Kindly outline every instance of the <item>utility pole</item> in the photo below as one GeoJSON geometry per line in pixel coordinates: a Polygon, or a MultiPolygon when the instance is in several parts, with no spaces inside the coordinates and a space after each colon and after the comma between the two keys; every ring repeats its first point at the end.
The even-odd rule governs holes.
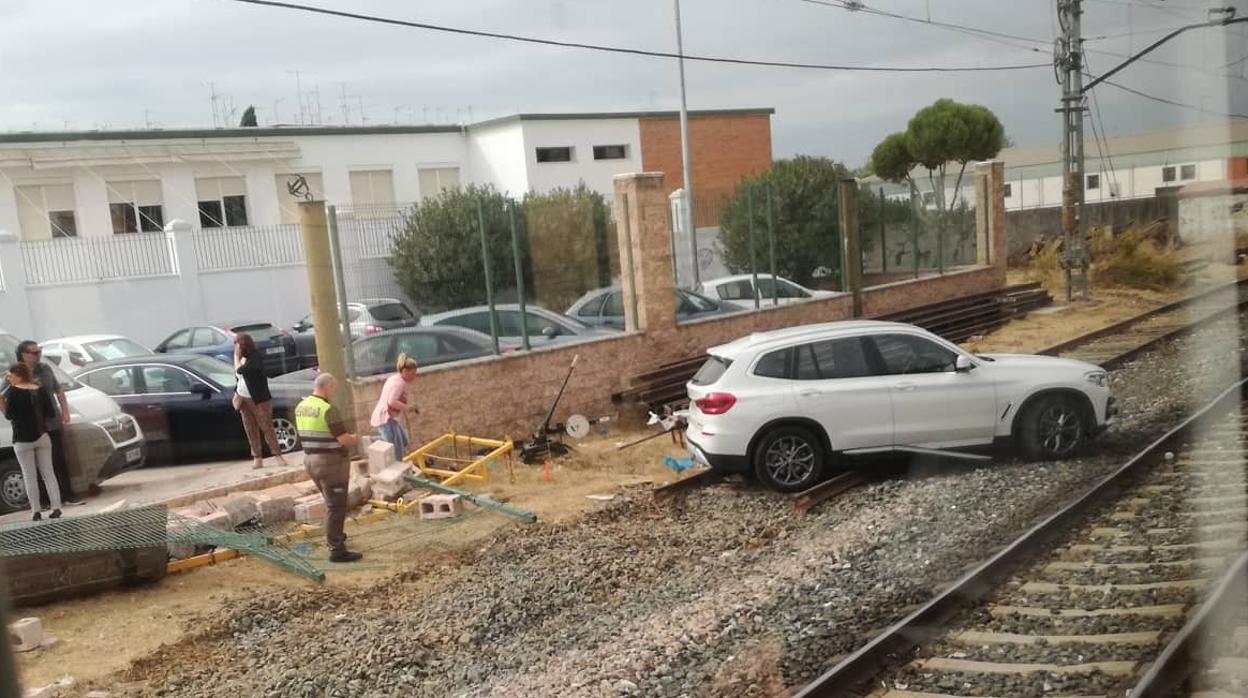
{"type": "Polygon", "coordinates": [[[1088,272],[1089,262],[1085,241],[1081,232],[1081,208],[1084,202],[1084,115],[1087,110],[1083,81],[1083,57],[1081,29],[1082,0],[1057,0],[1058,17],[1062,34],[1057,39],[1055,49],[1055,70],[1062,88],[1061,106],[1057,111],[1062,114],[1063,130],[1061,149],[1063,164],[1063,187],[1061,223],[1063,239],[1062,265],[1066,273],[1068,302],[1072,299],[1077,288],[1085,299],[1088,293],[1088,272]]]}
{"type": "Polygon", "coordinates": [[[682,177],[684,193],[684,226],[689,233],[692,276],[691,289],[700,284],[700,275],[693,203],[693,186],[692,181],[685,74],[683,52],[683,37],[680,12],[680,0],[674,0],[680,91],[680,126],[682,149],[682,177]]]}

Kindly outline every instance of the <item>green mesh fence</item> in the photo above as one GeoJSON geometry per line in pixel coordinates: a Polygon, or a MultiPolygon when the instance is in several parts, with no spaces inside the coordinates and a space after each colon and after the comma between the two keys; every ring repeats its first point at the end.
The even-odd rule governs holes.
{"type": "Polygon", "coordinates": [[[0,558],[33,555],[76,553],[154,547],[203,546],[233,548],[248,555],[262,559],[313,580],[323,581],[324,574],[289,548],[275,542],[266,528],[255,532],[241,532],[221,529],[169,511],[163,505],[131,509],[37,522],[26,522],[0,526],[0,558]]]}

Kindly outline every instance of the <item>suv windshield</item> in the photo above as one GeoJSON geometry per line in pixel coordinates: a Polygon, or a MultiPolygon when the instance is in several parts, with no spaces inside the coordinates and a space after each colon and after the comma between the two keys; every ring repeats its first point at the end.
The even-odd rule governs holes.
{"type": "Polygon", "coordinates": [[[400,303],[388,303],[374,306],[370,309],[370,313],[374,319],[380,322],[385,322],[411,320],[415,317],[408,308],[400,303]]]}

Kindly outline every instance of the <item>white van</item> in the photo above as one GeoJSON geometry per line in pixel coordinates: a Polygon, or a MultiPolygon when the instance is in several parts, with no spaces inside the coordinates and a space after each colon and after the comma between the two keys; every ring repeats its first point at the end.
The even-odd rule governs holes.
{"type": "MultiPolygon", "coordinates": [[[[71,414],[70,424],[66,427],[66,456],[71,476],[71,490],[77,494],[83,493],[96,484],[125,471],[141,467],[145,462],[146,448],[143,434],[138,424],[131,416],[124,414],[116,403],[104,393],[77,382],[53,364],[52,368],[65,391],[71,414]]],[[[0,514],[26,508],[28,504],[23,478],[12,447],[11,424],[0,418],[0,514]]],[[[0,367],[6,368],[16,360],[16,349],[19,342],[14,336],[0,329],[0,367]]]]}

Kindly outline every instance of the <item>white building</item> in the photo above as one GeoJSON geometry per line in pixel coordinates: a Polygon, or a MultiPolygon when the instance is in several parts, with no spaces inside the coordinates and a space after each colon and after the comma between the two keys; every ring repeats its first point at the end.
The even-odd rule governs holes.
{"type": "MultiPolygon", "coordinates": [[[[1215,182],[1248,176],[1248,121],[1231,121],[1114,136],[1097,143],[1089,130],[1085,146],[1085,202],[1094,203],[1155,197],[1158,189],[1182,186],[1199,182],[1215,182]]],[[[1005,202],[1008,210],[1057,207],[1061,205],[1062,181],[1062,162],[1059,144],[1005,148],[995,159],[1003,161],[1006,167],[1005,202]]],[[[926,204],[933,205],[935,199],[925,169],[916,169],[912,175],[926,204]]],[[[964,180],[960,197],[973,207],[976,199],[972,184],[964,180]]],[[[903,186],[885,185],[886,194],[895,199],[905,199],[908,195],[903,186]]],[[[946,197],[953,197],[954,178],[951,174],[946,181],[946,197]]],[[[950,164],[950,169],[955,175],[957,164],[950,164]]]]}
{"type": "MultiPolygon", "coordinates": [[[[18,233],[24,241],[66,237],[96,238],[124,233],[159,230],[176,218],[204,228],[269,225],[296,221],[296,200],[285,187],[292,174],[303,175],[315,195],[338,205],[391,207],[417,201],[446,187],[469,183],[490,184],[511,195],[581,184],[610,195],[614,174],[645,170],[644,152],[652,163],[671,161],[671,139],[643,135],[667,130],[675,112],[633,112],[627,113],[525,114],[464,126],[268,127],[222,129],[0,134],[0,229],[18,233]]],[[[699,122],[719,122],[721,127],[758,130],[758,117],[772,114],[770,108],[693,112],[699,122]]],[[[766,158],[769,162],[769,119],[762,120],[768,143],[766,158]]]]}

